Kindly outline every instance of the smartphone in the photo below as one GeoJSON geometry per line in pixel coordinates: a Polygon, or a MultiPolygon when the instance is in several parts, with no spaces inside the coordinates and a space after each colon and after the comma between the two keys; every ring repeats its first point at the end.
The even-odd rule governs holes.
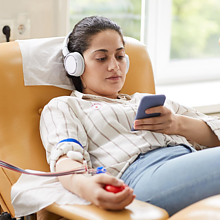
{"type": "MultiPolygon", "coordinates": [[[[137,113],[135,117],[135,120],[140,119],[152,117],[155,117],[160,115],[160,113],[156,113],[148,114],[145,113],[145,110],[152,107],[155,107],[164,105],[165,99],[166,99],[165,95],[161,94],[162,95],[154,95],[144,96],[141,100],[138,108],[137,113]]],[[[136,131],[135,130],[132,125],[132,131],[136,131]]]]}

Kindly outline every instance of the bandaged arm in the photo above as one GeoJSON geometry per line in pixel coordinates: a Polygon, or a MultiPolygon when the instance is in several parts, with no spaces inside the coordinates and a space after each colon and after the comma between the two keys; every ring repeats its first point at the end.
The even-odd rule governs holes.
{"type": "Polygon", "coordinates": [[[87,151],[87,136],[83,126],[80,121],[77,117],[75,111],[74,106],[70,106],[68,102],[65,98],[56,98],[50,101],[44,108],[41,115],[40,126],[40,132],[42,141],[46,151],[47,156],[47,160],[50,165],[50,168],[52,172],[56,171],[56,164],[59,158],[65,155],[72,159],[81,161],[82,158],[88,162],[88,166],[92,167],[91,166],[90,157],[87,151]]]}

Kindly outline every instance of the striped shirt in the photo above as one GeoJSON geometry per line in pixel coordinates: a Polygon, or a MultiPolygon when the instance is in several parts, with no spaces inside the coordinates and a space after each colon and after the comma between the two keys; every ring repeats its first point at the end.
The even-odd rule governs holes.
{"type": "MultiPolygon", "coordinates": [[[[40,126],[40,131],[43,144],[46,150],[47,161],[50,165],[51,170],[54,171],[56,162],[60,156],[65,155],[70,151],[75,151],[80,152],[87,161],[89,166],[95,168],[99,166],[104,166],[111,175],[120,177],[125,170],[137,157],[141,153],[145,153],[154,149],[162,147],[173,146],[180,144],[194,145],[184,137],[179,135],[168,135],[144,130],[132,131],[131,130],[139,103],[142,97],[149,94],[136,93],[132,96],[120,94],[117,99],[112,99],[104,97],[87,94],[83,94],[75,90],[70,96],[62,96],[51,100],[44,108],[41,115],[40,126]],[[69,138],[73,138],[79,141],[81,145],[71,142],[58,142],[69,138]]],[[[199,112],[192,108],[186,107],[167,99],[164,105],[175,113],[195,118],[199,118],[206,122],[220,140],[220,118],[210,117],[199,112]]]]}

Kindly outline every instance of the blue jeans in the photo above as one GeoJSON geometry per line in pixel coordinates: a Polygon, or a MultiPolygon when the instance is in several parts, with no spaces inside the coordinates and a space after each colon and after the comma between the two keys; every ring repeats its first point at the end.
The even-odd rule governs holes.
{"type": "Polygon", "coordinates": [[[172,147],[165,147],[150,151],[144,154],[140,154],[136,160],[126,169],[121,178],[128,185],[133,189],[137,199],[143,201],[153,204],[167,210],[170,216],[182,209],[200,200],[220,193],[220,147],[212,148],[200,151],[196,151],[192,148],[184,145],[180,145],[172,147]]]}

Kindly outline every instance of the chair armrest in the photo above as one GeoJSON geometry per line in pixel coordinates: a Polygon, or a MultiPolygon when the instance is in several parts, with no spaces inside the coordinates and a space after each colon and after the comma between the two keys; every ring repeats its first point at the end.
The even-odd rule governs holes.
{"type": "Polygon", "coordinates": [[[85,220],[89,220],[93,219],[94,220],[113,220],[111,219],[118,220],[124,219],[129,220],[153,220],[151,219],[158,220],[166,220],[169,218],[168,214],[165,210],[155,206],[151,204],[136,200],[135,199],[132,203],[123,210],[119,211],[110,211],[98,208],[97,206],[93,205],[59,205],[55,203],[44,209],[48,211],[69,219],[85,220]]]}
{"type": "Polygon", "coordinates": [[[213,196],[202,200],[191,205],[185,208],[172,216],[169,220],[199,220],[206,219],[220,220],[220,195],[216,195],[218,196],[213,196]]]}

